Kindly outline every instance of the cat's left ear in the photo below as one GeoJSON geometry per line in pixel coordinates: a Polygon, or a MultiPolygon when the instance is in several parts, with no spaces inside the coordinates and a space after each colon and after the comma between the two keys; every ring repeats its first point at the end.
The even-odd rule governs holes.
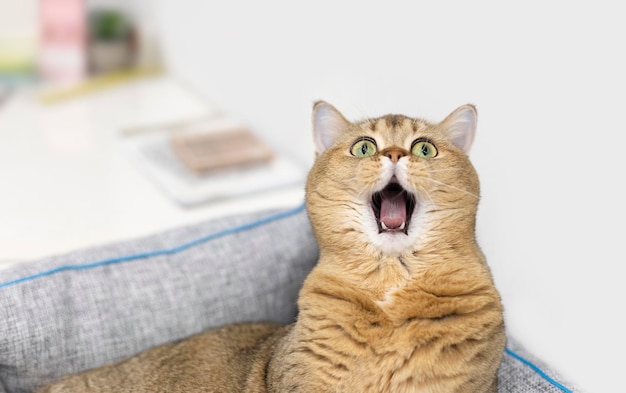
{"type": "Polygon", "coordinates": [[[313,133],[316,150],[318,155],[322,153],[328,148],[334,144],[342,132],[349,127],[351,123],[336,109],[331,105],[323,101],[319,101],[314,104],[312,120],[313,120],[313,133]]]}
{"type": "Polygon", "coordinates": [[[453,144],[463,151],[463,152],[468,155],[475,137],[477,122],[477,112],[475,106],[467,104],[458,108],[445,118],[440,124],[446,134],[453,144]]]}

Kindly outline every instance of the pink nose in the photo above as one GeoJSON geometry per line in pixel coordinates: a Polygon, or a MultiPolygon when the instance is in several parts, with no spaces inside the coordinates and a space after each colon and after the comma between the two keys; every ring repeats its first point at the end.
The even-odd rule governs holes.
{"type": "Polygon", "coordinates": [[[399,159],[407,155],[408,153],[407,151],[401,148],[397,147],[394,146],[386,149],[381,152],[384,156],[388,157],[394,163],[398,163],[399,159]]]}

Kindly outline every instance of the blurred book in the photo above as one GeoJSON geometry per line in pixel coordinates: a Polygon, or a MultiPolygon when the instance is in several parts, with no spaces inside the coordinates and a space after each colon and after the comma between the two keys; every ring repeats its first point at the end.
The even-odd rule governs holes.
{"type": "Polygon", "coordinates": [[[38,63],[40,76],[45,82],[63,85],[80,82],[87,76],[88,68],[88,41],[87,32],[88,26],[86,18],[86,5],[84,0],[41,0],[39,4],[39,13],[40,33],[38,63]]]}
{"type": "Polygon", "coordinates": [[[178,157],[189,169],[199,174],[237,167],[239,168],[268,163],[274,158],[274,151],[247,128],[239,127],[225,129],[221,131],[209,132],[177,133],[171,136],[171,146],[178,157]]]}
{"type": "Polygon", "coordinates": [[[306,174],[304,168],[275,152],[245,126],[227,117],[204,118],[158,127],[136,128],[125,131],[122,141],[126,150],[136,164],[151,180],[173,200],[180,205],[189,207],[208,202],[255,193],[295,184],[303,184],[306,174]]]}
{"type": "Polygon", "coordinates": [[[35,70],[35,49],[36,41],[34,37],[24,36],[12,36],[0,35],[0,89],[8,90],[9,88],[32,84],[35,80],[36,73],[35,70]]]}
{"type": "Polygon", "coordinates": [[[37,34],[34,13],[36,6],[25,0],[18,2],[6,2],[1,6],[0,17],[0,108],[15,91],[23,87],[31,87],[36,81],[37,34]]]}

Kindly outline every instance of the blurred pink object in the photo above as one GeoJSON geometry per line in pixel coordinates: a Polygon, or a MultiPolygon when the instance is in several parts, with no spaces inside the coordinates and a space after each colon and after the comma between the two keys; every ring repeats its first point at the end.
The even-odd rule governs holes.
{"type": "Polygon", "coordinates": [[[84,0],[40,0],[40,34],[39,57],[39,68],[40,74],[44,81],[54,84],[66,84],[80,81],[87,76],[87,18],[84,0]]]}

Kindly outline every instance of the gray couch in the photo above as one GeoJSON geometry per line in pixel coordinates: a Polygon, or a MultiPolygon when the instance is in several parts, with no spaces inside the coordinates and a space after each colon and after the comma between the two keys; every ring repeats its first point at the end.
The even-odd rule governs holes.
{"type": "MultiPolygon", "coordinates": [[[[128,357],[150,347],[189,336],[207,328],[235,322],[262,321],[292,322],[297,314],[296,299],[300,285],[316,262],[318,251],[304,207],[300,206],[291,210],[262,212],[228,217],[174,229],[147,237],[78,251],[20,265],[0,271],[0,393],[30,392],[37,385],[65,374],[74,373],[128,357]]],[[[499,374],[499,392],[578,392],[540,360],[535,358],[510,336],[499,374]]]]}

